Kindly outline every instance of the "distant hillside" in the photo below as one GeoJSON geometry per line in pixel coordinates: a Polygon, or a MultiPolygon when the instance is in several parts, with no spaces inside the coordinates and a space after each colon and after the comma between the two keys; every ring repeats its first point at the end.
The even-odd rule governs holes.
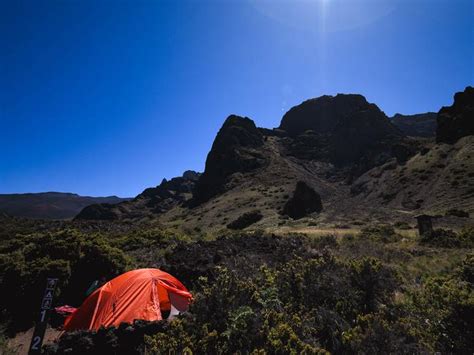
{"type": "Polygon", "coordinates": [[[436,135],[437,119],[437,113],[431,112],[426,113],[410,115],[395,114],[391,119],[391,123],[397,127],[401,132],[408,136],[423,137],[433,137],[436,135]]]}
{"type": "Polygon", "coordinates": [[[7,194],[0,194],[0,212],[6,213],[12,216],[40,219],[66,219],[71,218],[78,214],[83,208],[91,204],[104,203],[114,204],[129,200],[126,198],[120,198],[116,196],[98,197],[81,196],[73,193],[49,192],[43,193],[7,194]]]}

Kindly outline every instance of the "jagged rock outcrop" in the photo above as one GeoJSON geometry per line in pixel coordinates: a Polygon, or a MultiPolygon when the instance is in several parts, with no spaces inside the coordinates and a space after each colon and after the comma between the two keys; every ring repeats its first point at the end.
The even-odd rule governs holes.
{"type": "Polygon", "coordinates": [[[153,188],[148,188],[138,195],[132,200],[114,205],[108,204],[96,204],[87,206],[74,218],[78,220],[114,220],[124,218],[139,218],[149,214],[161,214],[182,203],[190,199],[195,185],[201,174],[191,171],[186,171],[182,177],[176,177],[169,180],[163,179],[161,184],[153,188]]]}
{"type": "Polygon", "coordinates": [[[407,136],[420,137],[433,137],[436,135],[437,119],[437,113],[431,112],[426,112],[428,113],[409,115],[403,115],[398,113],[393,116],[390,121],[394,125],[404,134],[407,136]]]}
{"type": "Polygon", "coordinates": [[[191,181],[197,182],[198,181],[201,174],[197,172],[190,170],[188,170],[183,173],[183,178],[188,180],[191,181]]]}
{"type": "Polygon", "coordinates": [[[193,198],[190,205],[197,205],[208,200],[212,197],[224,190],[224,186],[229,176],[236,172],[245,173],[256,169],[265,165],[265,157],[259,149],[264,144],[264,139],[262,134],[250,118],[232,115],[227,118],[215,139],[206,161],[205,170],[196,185],[193,198]]]}
{"type": "Polygon", "coordinates": [[[298,181],[294,192],[292,197],[288,200],[283,209],[282,214],[290,217],[294,219],[299,219],[304,217],[314,212],[321,212],[323,208],[321,198],[319,194],[312,188],[302,181],[298,181]]]}
{"type": "Polygon", "coordinates": [[[462,137],[474,134],[474,88],[469,86],[463,92],[459,92],[454,95],[454,102],[452,106],[444,107],[439,111],[437,120],[438,126],[436,132],[436,138],[437,142],[442,142],[452,144],[462,137]]]}
{"type": "Polygon", "coordinates": [[[369,152],[385,150],[391,143],[402,139],[402,133],[394,126],[390,122],[386,115],[374,104],[369,103],[362,95],[349,95],[339,94],[335,96],[324,96],[306,101],[299,105],[294,107],[287,112],[282,119],[279,129],[286,131],[292,139],[289,145],[289,153],[297,157],[316,160],[329,161],[337,165],[345,165],[352,164],[369,152]]]}
{"type": "Polygon", "coordinates": [[[175,177],[168,181],[165,178],[162,183],[157,187],[145,189],[142,193],[137,196],[134,200],[146,200],[145,205],[155,213],[161,213],[165,212],[173,207],[177,204],[181,203],[187,200],[191,195],[197,181],[198,181],[200,174],[195,172],[187,171],[180,177],[175,177]]]}

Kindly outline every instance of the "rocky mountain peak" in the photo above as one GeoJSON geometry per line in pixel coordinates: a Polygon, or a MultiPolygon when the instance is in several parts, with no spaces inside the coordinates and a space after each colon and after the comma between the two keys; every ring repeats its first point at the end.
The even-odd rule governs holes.
{"type": "Polygon", "coordinates": [[[191,170],[188,170],[184,172],[182,177],[187,180],[196,181],[198,180],[201,174],[195,171],[191,170]]]}
{"type": "Polygon", "coordinates": [[[374,104],[368,102],[362,95],[350,94],[339,94],[335,96],[324,96],[306,101],[301,104],[290,109],[283,117],[279,129],[286,131],[293,140],[289,149],[291,154],[301,158],[315,160],[326,160],[338,165],[352,164],[369,151],[378,151],[381,144],[385,145],[388,140],[392,141],[400,139],[403,135],[396,127],[392,125],[386,115],[374,104]]]}
{"type": "Polygon", "coordinates": [[[324,134],[334,132],[340,125],[349,120],[356,114],[363,112],[374,112],[382,120],[386,120],[386,116],[375,104],[371,104],[366,100],[364,96],[357,94],[339,94],[335,96],[324,95],[320,97],[307,100],[300,104],[290,109],[283,117],[279,128],[284,130],[291,135],[297,135],[309,130],[324,134]]]}
{"type": "Polygon", "coordinates": [[[230,115],[223,124],[216,137],[206,160],[205,170],[198,182],[194,192],[193,203],[198,204],[207,200],[221,191],[228,177],[234,173],[239,172],[247,172],[255,169],[261,166],[265,163],[265,159],[262,154],[258,150],[264,143],[264,137],[253,121],[247,117],[242,117],[234,115],[230,115]]]}

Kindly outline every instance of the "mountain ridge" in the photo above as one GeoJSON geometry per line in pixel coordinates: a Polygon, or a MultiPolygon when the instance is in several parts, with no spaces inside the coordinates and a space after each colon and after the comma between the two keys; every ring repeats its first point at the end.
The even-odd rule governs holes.
{"type": "Polygon", "coordinates": [[[415,114],[409,115],[405,115],[397,113],[392,117],[390,119],[391,123],[395,125],[399,129],[407,136],[424,137],[428,138],[435,137],[436,133],[437,121],[437,112],[427,112],[425,113],[415,114]]]}
{"type": "Polygon", "coordinates": [[[98,197],[88,196],[82,196],[75,193],[66,192],[48,191],[50,192],[29,193],[0,194],[0,211],[16,217],[24,217],[36,219],[67,219],[72,218],[80,212],[85,207],[92,204],[101,203],[108,203],[112,204],[122,202],[128,200],[128,198],[122,198],[115,196],[98,197]]]}
{"type": "MultiPolygon", "coordinates": [[[[409,136],[394,124],[377,105],[368,102],[363,96],[354,94],[339,94],[307,100],[292,108],[283,116],[279,127],[271,129],[257,127],[250,118],[230,115],[219,130],[207,157],[204,172],[194,181],[185,198],[170,199],[165,202],[156,201],[152,210],[142,195],[116,206],[91,206],[86,209],[97,209],[92,219],[156,218],[166,224],[172,225],[178,220],[185,220],[189,228],[221,228],[247,214],[257,213],[263,216],[255,225],[268,226],[285,223],[284,206],[291,200],[299,181],[320,197],[323,208],[307,214],[318,223],[363,218],[369,214],[375,218],[409,221],[418,213],[440,213],[449,208],[461,208],[474,212],[471,182],[461,176],[474,174],[474,166],[463,161],[473,149],[470,136],[453,145],[435,141],[434,137],[409,136]],[[421,189],[420,186],[431,186],[432,190],[421,189]]],[[[459,116],[459,99],[466,96],[455,94],[455,104],[459,116]]],[[[76,219],[88,219],[87,214],[81,213],[76,219]]],[[[451,112],[444,107],[440,112],[451,112]]]]}

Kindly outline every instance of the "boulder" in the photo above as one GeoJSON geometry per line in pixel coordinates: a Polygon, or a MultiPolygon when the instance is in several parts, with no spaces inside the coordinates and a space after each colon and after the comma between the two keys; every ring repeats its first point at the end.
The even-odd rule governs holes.
{"type": "Polygon", "coordinates": [[[321,198],[319,194],[312,188],[302,181],[298,181],[297,185],[292,197],[287,201],[283,209],[282,214],[290,217],[294,219],[299,219],[304,217],[314,212],[321,212],[323,208],[321,198]]]}
{"type": "Polygon", "coordinates": [[[240,230],[245,228],[259,221],[263,218],[263,216],[260,212],[260,211],[255,210],[257,211],[253,211],[245,213],[232,222],[227,225],[227,228],[235,230],[240,230]]]}

